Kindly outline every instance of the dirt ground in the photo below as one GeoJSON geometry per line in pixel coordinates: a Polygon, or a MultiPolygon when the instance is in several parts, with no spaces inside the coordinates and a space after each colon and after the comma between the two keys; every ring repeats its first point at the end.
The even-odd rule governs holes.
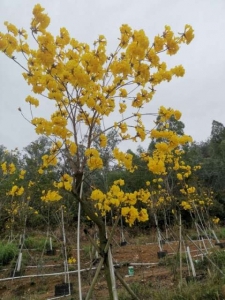
{"type": "MultiPolygon", "coordinates": [[[[23,276],[34,276],[29,278],[23,277],[10,278],[10,268],[6,266],[0,270],[0,280],[9,276],[9,280],[0,281],[0,300],[29,299],[33,300],[38,299],[42,300],[55,298],[55,286],[64,282],[65,278],[63,262],[61,251],[57,249],[56,254],[51,256],[32,250],[24,250],[26,258],[26,265],[23,266],[23,276]],[[43,274],[60,273],[59,275],[49,276],[43,274]]],[[[151,242],[148,236],[139,236],[139,237],[127,239],[126,245],[120,246],[120,239],[113,240],[112,251],[113,261],[117,270],[121,275],[125,282],[129,284],[137,282],[145,284],[151,283],[151,285],[157,289],[161,286],[174,286],[177,273],[174,274],[172,268],[160,263],[162,260],[158,258],[159,246],[156,240],[152,239],[151,242]],[[134,275],[129,277],[128,266],[133,266],[134,270],[134,275]]],[[[90,244],[85,237],[81,243],[81,269],[84,270],[81,274],[82,282],[82,290],[84,297],[87,292],[95,271],[89,269],[97,267],[97,261],[92,264],[93,260],[90,256],[90,244]]],[[[92,299],[95,300],[107,299],[107,289],[103,270],[100,274],[95,287],[92,299]]],[[[205,245],[198,241],[188,242],[193,259],[201,259],[202,250],[198,248],[210,248],[209,240],[205,240],[205,245]]],[[[69,270],[74,272],[69,275],[70,281],[73,285],[73,295],[62,299],[78,299],[78,291],[77,273],[75,273],[77,267],[76,263],[69,265],[69,270]]],[[[162,250],[166,252],[166,258],[172,257],[178,253],[180,244],[176,241],[167,241],[162,245],[162,250]]],[[[76,249],[69,247],[70,256],[76,257],[76,249]]],[[[123,288],[121,282],[117,280],[117,287],[119,291],[123,288]]],[[[188,274],[185,266],[183,270],[184,276],[188,274]]]]}

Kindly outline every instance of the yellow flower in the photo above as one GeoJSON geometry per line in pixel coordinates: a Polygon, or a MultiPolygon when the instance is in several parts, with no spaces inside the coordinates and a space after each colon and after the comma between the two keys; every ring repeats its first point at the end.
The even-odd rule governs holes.
{"type": "Polygon", "coordinates": [[[105,147],[107,146],[107,137],[103,134],[102,133],[99,137],[100,142],[100,146],[104,148],[105,147]]]}
{"type": "Polygon", "coordinates": [[[119,127],[122,133],[125,133],[126,132],[128,128],[126,123],[122,122],[124,123],[120,123],[119,127]]]}
{"type": "Polygon", "coordinates": [[[73,257],[69,257],[71,258],[68,258],[68,264],[74,264],[76,261],[77,260],[73,257]]]}
{"type": "Polygon", "coordinates": [[[41,200],[48,202],[51,201],[58,201],[63,198],[62,197],[62,196],[59,195],[57,191],[53,191],[49,190],[46,195],[45,190],[43,194],[44,194],[41,198],[41,200]]]}
{"type": "Polygon", "coordinates": [[[118,185],[123,186],[125,184],[124,180],[120,179],[115,181],[114,180],[114,185],[118,185]]]}
{"type": "Polygon", "coordinates": [[[103,166],[103,162],[101,158],[100,157],[96,157],[92,156],[94,157],[90,157],[87,162],[87,164],[90,170],[99,169],[101,169],[103,166]]]}
{"type": "Polygon", "coordinates": [[[191,206],[188,202],[184,201],[182,201],[181,206],[182,206],[184,210],[191,210],[191,206]]]}
{"type": "Polygon", "coordinates": [[[127,97],[127,90],[123,88],[121,88],[120,91],[120,97],[125,98],[127,97]]]}
{"type": "Polygon", "coordinates": [[[220,220],[220,218],[216,217],[215,216],[212,220],[214,224],[218,224],[220,220]]]}
{"type": "Polygon", "coordinates": [[[88,157],[89,157],[87,161],[87,164],[90,170],[99,169],[101,169],[103,166],[103,162],[99,155],[99,154],[98,150],[97,150],[93,148],[90,148],[85,150],[85,156],[88,157]]]}
{"type": "Polygon", "coordinates": [[[35,183],[31,181],[29,181],[28,187],[30,187],[34,185],[35,183]]]}
{"type": "Polygon", "coordinates": [[[176,120],[179,120],[180,119],[182,114],[181,113],[180,111],[176,110],[174,112],[174,116],[176,120]]]}
{"type": "Polygon", "coordinates": [[[71,155],[75,155],[77,152],[77,145],[73,142],[71,142],[69,146],[69,150],[71,154],[71,155]]]}
{"type": "Polygon", "coordinates": [[[26,172],[25,170],[21,170],[20,175],[19,173],[19,178],[22,179],[24,179],[24,174],[25,176],[26,172]]]}
{"type": "Polygon", "coordinates": [[[193,28],[189,25],[187,25],[189,24],[185,25],[185,29],[184,36],[186,40],[186,43],[189,44],[192,40],[194,37],[194,32],[193,28]]]}
{"type": "Polygon", "coordinates": [[[11,190],[11,191],[8,192],[8,195],[15,196],[19,196],[23,194],[24,193],[24,189],[23,187],[19,187],[16,185],[14,185],[11,190]]]}
{"type": "Polygon", "coordinates": [[[35,106],[36,107],[40,106],[39,105],[39,100],[33,97],[29,96],[24,100],[29,103],[30,103],[30,104],[35,106]]]}
{"type": "Polygon", "coordinates": [[[139,217],[138,210],[133,206],[129,207],[123,207],[121,211],[122,216],[126,217],[125,218],[125,221],[130,225],[128,226],[132,226],[137,218],[139,217]]]}
{"type": "Polygon", "coordinates": [[[16,168],[14,164],[12,162],[8,167],[9,172],[10,174],[14,174],[16,170],[16,168]]]}
{"type": "Polygon", "coordinates": [[[195,192],[195,187],[191,187],[187,189],[188,194],[191,194],[195,192]]]}
{"type": "Polygon", "coordinates": [[[175,67],[171,69],[172,74],[178,77],[183,77],[185,73],[185,70],[182,65],[178,65],[180,66],[175,66],[175,67]]]}
{"type": "Polygon", "coordinates": [[[141,210],[138,215],[138,221],[143,222],[147,221],[149,219],[148,214],[146,209],[141,209],[141,210]]]}
{"type": "Polygon", "coordinates": [[[1,164],[1,167],[4,175],[8,174],[7,173],[7,166],[6,162],[5,162],[1,164]]]}
{"type": "Polygon", "coordinates": [[[125,112],[125,111],[127,107],[128,106],[124,103],[119,103],[119,108],[120,106],[119,113],[123,114],[122,113],[124,112],[125,112]]]}
{"type": "Polygon", "coordinates": [[[13,33],[14,36],[17,36],[18,34],[18,30],[15,25],[11,24],[7,22],[4,22],[5,27],[6,26],[8,31],[13,33]]]}
{"type": "Polygon", "coordinates": [[[181,173],[178,173],[177,176],[178,181],[179,180],[183,180],[183,177],[181,173]]]}
{"type": "Polygon", "coordinates": [[[161,36],[156,36],[154,40],[154,48],[156,52],[159,52],[163,50],[165,42],[164,38],[160,37],[161,36]]]}

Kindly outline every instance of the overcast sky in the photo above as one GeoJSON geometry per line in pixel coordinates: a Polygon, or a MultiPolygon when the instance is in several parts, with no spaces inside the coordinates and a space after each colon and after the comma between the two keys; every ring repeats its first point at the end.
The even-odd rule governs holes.
{"type": "MultiPolygon", "coordinates": [[[[151,104],[152,112],[157,112],[158,107],[162,105],[182,111],[182,120],[185,124],[185,132],[190,135],[198,142],[206,140],[210,135],[212,121],[217,120],[225,125],[225,104],[225,0],[107,0],[40,0],[39,2],[31,0],[0,0],[0,30],[5,32],[4,21],[8,21],[20,28],[29,29],[33,6],[38,2],[45,8],[51,19],[50,31],[57,34],[60,27],[66,27],[72,36],[80,41],[92,44],[99,34],[104,34],[108,41],[109,49],[114,49],[118,42],[120,24],[128,23],[133,29],[144,29],[151,42],[155,35],[162,33],[165,25],[170,25],[175,32],[181,32],[186,24],[191,24],[195,31],[195,38],[189,46],[183,45],[178,54],[173,57],[167,57],[166,61],[169,65],[182,64],[186,70],[185,76],[157,86],[157,92],[151,104]]],[[[24,100],[30,91],[21,74],[21,69],[12,61],[0,53],[0,143],[9,149],[17,147],[21,149],[37,138],[33,127],[23,119],[18,110],[20,106],[24,113],[29,117],[29,107],[24,100]]],[[[49,108],[46,103],[45,112],[49,108]]]]}

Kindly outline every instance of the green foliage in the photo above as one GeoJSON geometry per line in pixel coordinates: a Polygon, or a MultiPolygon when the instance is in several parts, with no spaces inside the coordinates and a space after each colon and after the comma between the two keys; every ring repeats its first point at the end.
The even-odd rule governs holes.
{"type": "Polygon", "coordinates": [[[24,242],[24,247],[30,249],[36,249],[38,251],[43,251],[45,249],[49,249],[49,240],[46,240],[46,238],[38,236],[34,236],[36,237],[27,237],[24,242]]]}
{"type": "MultiPolygon", "coordinates": [[[[223,300],[224,296],[222,291],[223,289],[224,279],[217,280],[213,279],[209,279],[209,280],[202,282],[191,281],[189,284],[174,288],[168,287],[160,287],[160,289],[157,289],[150,284],[136,283],[129,284],[131,288],[141,300],[174,300],[223,300]]],[[[119,294],[119,300],[130,300],[133,298],[126,293],[128,292],[122,291],[119,294]]]]}
{"type": "Polygon", "coordinates": [[[215,263],[218,268],[222,270],[223,269],[225,268],[225,252],[223,251],[216,251],[214,252],[209,256],[211,260],[215,263]]]}
{"type": "Polygon", "coordinates": [[[0,265],[4,266],[5,265],[9,264],[11,260],[15,259],[14,258],[18,253],[18,247],[13,243],[8,243],[6,244],[0,243],[0,265]]]}
{"type": "Polygon", "coordinates": [[[225,228],[221,227],[221,229],[220,227],[216,233],[218,239],[220,239],[224,240],[225,238],[225,228]]]}
{"type": "Polygon", "coordinates": [[[203,259],[199,259],[195,261],[195,267],[197,271],[200,270],[205,271],[203,270],[211,269],[213,273],[216,277],[218,274],[220,277],[221,273],[218,271],[221,270],[221,271],[225,269],[225,253],[224,251],[220,251],[216,250],[214,251],[208,255],[203,257],[203,259]]]}

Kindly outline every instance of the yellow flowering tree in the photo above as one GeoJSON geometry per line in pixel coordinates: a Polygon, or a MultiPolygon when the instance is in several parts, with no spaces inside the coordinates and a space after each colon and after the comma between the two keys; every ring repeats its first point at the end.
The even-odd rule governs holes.
{"type": "MultiPolygon", "coordinates": [[[[52,187],[52,181],[58,177],[56,170],[50,169],[48,173],[44,174],[40,174],[36,171],[40,169],[38,166],[38,156],[33,149],[37,147],[38,143],[33,142],[30,147],[26,147],[23,155],[16,149],[9,151],[3,147],[0,147],[0,215],[1,213],[0,222],[2,230],[9,234],[12,239],[14,239],[13,233],[15,228],[18,231],[24,231],[26,224],[36,224],[41,222],[43,225],[43,219],[46,218],[46,224],[52,215],[58,209],[56,204],[49,200],[49,198],[57,198],[56,190],[52,195],[48,190],[45,194],[45,191],[52,187]],[[40,196],[44,201],[40,202],[40,196]],[[37,197],[39,197],[38,204],[37,201],[37,197]]],[[[63,198],[59,194],[58,197],[63,198]]]]}
{"type": "MultiPolygon", "coordinates": [[[[5,22],[7,33],[0,33],[0,50],[22,68],[24,79],[31,88],[32,93],[25,100],[30,106],[32,110],[39,106],[42,101],[49,101],[55,105],[55,110],[48,119],[31,115],[30,123],[34,126],[36,133],[49,137],[52,141],[51,153],[44,155],[39,170],[40,174],[46,171],[49,166],[57,164],[57,157],[61,156],[67,163],[67,173],[63,173],[60,180],[54,183],[53,189],[43,192],[42,201],[57,201],[61,199],[60,189],[65,189],[74,195],[74,199],[81,204],[84,214],[90,218],[98,227],[100,240],[99,251],[104,260],[104,267],[110,295],[113,300],[112,281],[112,275],[109,268],[108,251],[105,226],[102,217],[113,208],[116,208],[118,218],[122,215],[131,226],[135,220],[144,221],[148,219],[147,210],[135,208],[137,201],[145,203],[150,196],[147,190],[139,190],[133,193],[125,193],[122,188],[125,183],[119,180],[112,185],[106,194],[98,190],[93,190],[89,197],[82,195],[82,186],[85,181],[85,172],[88,168],[90,172],[103,168],[103,161],[100,153],[93,145],[97,143],[104,149],[107,145],[107,131],[115,128],[122,140],[141,141],[153,137],[154,133],[149,126],[149,122],[145,123],[142,117],[151,115],[148,111],[150,102],[154,96],[156,86],[165,81],[169,82],[173,77],[182,77],[185,73],[184,68],[180,65],[168,68],[166,62],[159,59],[162,52],[170,56],[176,54],[183,43],[189,44],[194,36],[191,25],[186,25],[182,34],[175,35],[169,26],[165,26],[163,33],[156,36],[151,43],[143,30],[134,30],[125,24],[121,26],[119,41],[115,51],[111,53],[106,52],[107,40],[102,34],[94,42],[93,47],[78,41],[70,36],[66,28],[60,28],[58,36],[53,36],[48,30],[50,19],[38,3],[33,10],[33,17],[31,23],[31,34],[37,44],[33,49],[29,45],[27,32],[23,29],[19,29],[11,23],[5,22]],[[18,54],[22,56],[21,60],[17,59],[18,54]],[[96,129],[101,127],[101,133],[96,129]]],[[[187,141],[177,138],[175,134],[168,133],[169,146],[160,145],[152,157],[148,157],[148,165],[149,171],[157,174],[164,171],[166,154],[187,141]]],[[[113,155],[118,164],[133,173],[137,167],[133,164],[132,155],[115,148],[113,155]]],[[[171,113],[177,118],[181,117],[179,112],[160,108],[159,114],[163,118],[168,118],[171,113]]]]}
{"type": "Polygon", "coordinates": [[[13,230],[17,221],[17,229],[24,221],[24,207],[25,202],[22,200],[24,193],[23,181],[26,171],[20,168],[19,153],[17,149],[11,151],[5,150],[0,154],[0,183],[1,191],[0,195],[1,215],[1,226],[3,230],[9,231],[9,238],[13,239],[13,230]]]}

